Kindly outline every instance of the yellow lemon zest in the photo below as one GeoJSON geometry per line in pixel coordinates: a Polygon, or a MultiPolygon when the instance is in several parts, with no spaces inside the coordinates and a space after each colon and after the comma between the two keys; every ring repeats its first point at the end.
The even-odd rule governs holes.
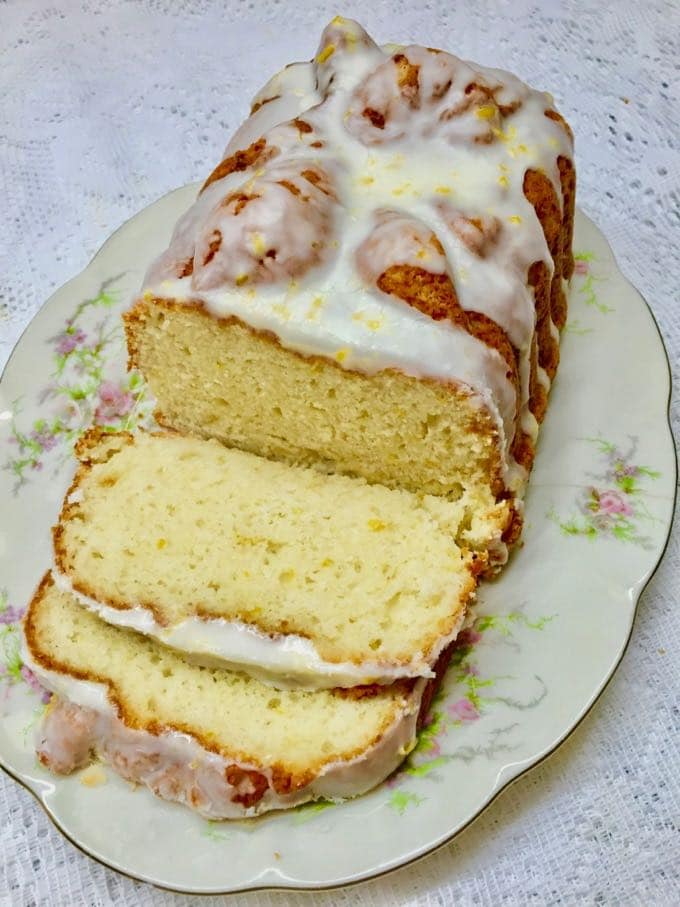
{"type": "Polygon", "coordinates": [[[320,64],[324,63],[332,56],[335,51],[335,45],[331,43],[326,46],[316,57],[316,62],[320,64]]]}

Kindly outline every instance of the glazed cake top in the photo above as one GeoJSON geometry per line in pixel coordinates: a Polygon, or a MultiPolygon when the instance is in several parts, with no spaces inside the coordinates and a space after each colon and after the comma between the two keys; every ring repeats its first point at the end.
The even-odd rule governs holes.
{"type": "Polygon", "coordinates": [[[508,73],[464,62],[451,54],[419,46],[377,46],[357,23],[337,16],[324,31],[314,61],[292,64],[271,79],[254,100],[252,113],[230,141],[223,159],[175,229],[169,248],[152,266],[143,285],[146,294],[201,304],[218,317],[233,315],[257,329],[272,331],[287,348],[335,359],[342,367],[372,373],[391,367],[412,375],[462,383],[496,418],[507,464],[516,424],[533,436],[537,426],[528,408],[530,352],[536,317],[533,290],[527,283],[528,267],[540,260],[552,275],[553,261],[534,207],[524,195],[524,177],[529,169],[546,175],[561,200],[558,157],[572,158],[571,134],[546,93],[535,91],[508,73]],[[466,312],[499,329],[514,350],[517,366],[514,375],[500,349],[469,329],[466,312]],[[412,279],[450,287],[447,306],[421,305],[407,291],[412,279]]]}

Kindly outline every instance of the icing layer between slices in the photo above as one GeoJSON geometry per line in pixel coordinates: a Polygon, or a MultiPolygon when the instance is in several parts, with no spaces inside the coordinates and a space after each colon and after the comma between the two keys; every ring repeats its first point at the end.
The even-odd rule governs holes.
{"type": "Polygon", "coordinates": [[[370,684],[389,684],[406,677],[433,677],[433,666],[441,652],[456,638],[465,618],[465,609],[461,609],[459,618],[451,632],[440,640],[426,659],[418,652],[408,664],[396,666],[377,662],[366,662],[360,665],[349,662],[334,663],[323,660],[310,640],[294,634],[274,638],[242,622],[214,619],[189,618],[174,626],[164,627],[156,622],[152,613],[143,607],[113,608],[75,590],[69,578],[54,567],[52,573],[55,586],[62,591],[74,596],[81,604],[107,622],[157,639],[164,644],[187,653],[192,661],[209,666],[226,667],[243,671],[263,682],[281,689],[300,688],[314,690],[370,684]]]}

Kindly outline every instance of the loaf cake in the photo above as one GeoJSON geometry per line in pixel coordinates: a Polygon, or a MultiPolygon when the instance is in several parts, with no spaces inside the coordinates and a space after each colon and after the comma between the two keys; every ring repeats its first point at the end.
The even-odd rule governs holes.
{"type": "Polygon", "coordinates": [[[571,276],[575,182],[570,129],[549,98],[509,75],[427,47],[377,46],[357,23],[337,16],[325,30],[313,62],[290,65],[268,83],[174,232],[169,248],[151,265],[138,298],[124,317],[130,367],[140,370],[157,402],[156,417],[165,434],[88,434],[79,446],[80,465],[54,533],[56,572],[44,578],[26,617],[27,662],[57,696],[43,726],[38,756],[54,771],[71,771],[97,753],[121,774],[213,818],[250,815],[320,797],[353,797],[384,779],[407,753],[450,656],[480,571],[500,567],[521,531],[522,497],[559,358],[559,332],[566,320],[566,287],[571,276]]]}
{"type": "Polygon", "coordinates": [[[566,319],[565,288],[574,268],[571,248],[575,189],[571,131],[549,97],[501,71],[468,63],[442,51],[416,46],[379,48],[357,23],[338,17],[324,30],[315,60],[286,67],[255,97],[252,112],[176,228],[169,247],[149,269],[141,294],[125,318],[130,366],[141,370],[157,401],[156,420],[170,428],[207,437],[273,459],[364,478],[370,482],[456,499],[465,494],[471,513],[494,512],[485,549],[500,564],[521,529],[520,501],[559,356],[559,331],[566,319]]]}
{"type": "Polygon", "coordinates": [[[227,670],[194,665],[162,645],[136,633],[111,626],[79,606],[71,596],[57,589],[48,573],[38,589],[25,618],[25,660],[44,685],[55,693],[41,728],[37,750],[40,761],[56,773],[68,773],[87,764],[96,754],[126,779],[145,784],[160,797],[184,803],[209,818],[240,818],[321,798],[341,799],[368,791],[392,772],[414,745],[419,716],[423,715],[436,682],[423,679],[341,691],[277,691],[247,676],[227,670]]]}
{"type": "Polygon", "coordinates": [[[281,686],[320,688],[390,682],[404,676],[429,676],[440,653],[457,634],[484,558],[457,546],[456,537],[484,533],[478,525],[462,527],[463,503],[367,483],[364,479],[323,475],[313,469],[282,464],[206,440],[169,433],[110,434],[95,430],[83,438],[76,449],[81,461],[54,533],[56,584],[109,622],[137,629],[210,664],[225,662],[281,686]]]}

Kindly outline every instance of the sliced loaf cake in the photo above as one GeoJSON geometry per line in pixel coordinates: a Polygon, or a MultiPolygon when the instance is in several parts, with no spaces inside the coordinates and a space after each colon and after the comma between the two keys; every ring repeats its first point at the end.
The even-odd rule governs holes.
{"type": "Polygon", "coordinates": [[[170,649],[139,634],[111,626],[79,606],[73,597],[58,590],[48,573],[38,588],[25,618],[25,661],[54,695],[41,729],[37,750],[41,763],[58,773],[68,773],[87,764],[96,754],[124,778],[147,785],[158,796],[186,804],[209,818],[241,818],[319,798],[345,799],[367,791],[391,773],[414,745],[419,716],[424,713],[436,682],[423,679],[340,691],[276,691],[254,679],[229,670],[195,666],[170,649]]]}

